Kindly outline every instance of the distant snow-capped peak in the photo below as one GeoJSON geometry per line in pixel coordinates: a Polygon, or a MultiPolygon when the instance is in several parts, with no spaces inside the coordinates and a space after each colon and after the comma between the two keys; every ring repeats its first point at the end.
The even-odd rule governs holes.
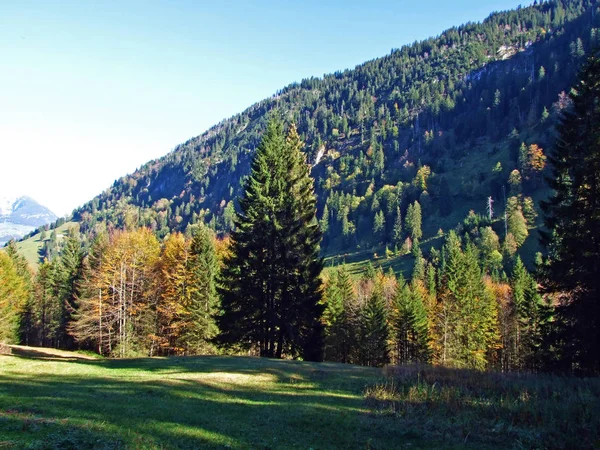
{"type": "Polygon", "coordinates": [[[13,205],[18,201],[19,197],[0,196],[0,216],[8,215],[12,214],[13,210],[13,205]]]}

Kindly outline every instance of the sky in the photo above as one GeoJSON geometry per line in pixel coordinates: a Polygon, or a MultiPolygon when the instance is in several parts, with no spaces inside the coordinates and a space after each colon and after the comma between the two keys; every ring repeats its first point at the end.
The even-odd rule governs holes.
{"type": "Polygon", "coordinates": [[[389,53],[391,49],[436,35],[448,28],[472,21],[481,21],[492,12],[515,8],[521,3],[511,0],[407,1],[403,0],[355,1],[298,0],[260,1],[184,1],[0,0],[0,197],[30,196],[62,217],[112,185],[114,180],[135,170],[149,160],[168,154],[174,147],[293,82],[349,68],[389,53]]]}

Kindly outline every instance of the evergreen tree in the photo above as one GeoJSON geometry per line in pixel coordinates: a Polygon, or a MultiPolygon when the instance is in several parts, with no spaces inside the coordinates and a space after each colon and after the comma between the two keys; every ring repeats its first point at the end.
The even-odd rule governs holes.
{"type": "Polygon", "coordinates": [[[379,367],[389,362],[388,337],[387,315],[381,286],[376,286],[361,312],[360,334],[359,351],[361,364],[366,366],[379,367]]]}
{"type": "Polygon", "coordinates": [[[402,243],[403,232],[402,225],[402,219],[401,214],[400,207],[396,207],[396,214],[393,229],[393,242],[395,247],[397,248],[401,247],[402,243]]]}
{"type": "Polygon", "coordinates": [[[315,199],[312,180],[302,151],[302,144],[294,126],[290,126],[286,140],[282,123],[272,118],[255,155],[250,175],[247,181],[244,195],[239,202],[241,210],[237,217],[232,235],[231,255],[225,260],[222,295],[222,313],[216,318],[221,332],[217,341],[227,345],[239,345],[245,348],[257,346],[261,356],[280,357],[284,355],[300,356],[308,360],[322,360],[323,328],[320,320],[323,308],[320,302],[320,273],[323,265],[319,253],[320,230],[315,215],[315,199]]]}
{"type": "Polygon", "coordinates": [[[350,362],[350,356],[354,346],[354,337],[355,331],[353,326],[354,316],[352,308],[352,303],[354,295],[351,280],[349,275],[345,268],[341,267],[331,278],[325,290],[325,298],[326,306],[323,317],[326,326],[325,335],[325,359],[329,361],[337,361],[345,363],[350,362]]]}
{"type": "Polygon", "coordinates": [[[543,307],[542,298],[537,289],[537,284],[533,278],[527,271],[520,257],[517,256],[510,281],[513,293],[513,297],[515,317],[516,364],[518,369],[523,369],[534,370],[539,368],[537,362],[537,355],[542,337],[542,331],[543,307]]]}
{"type": "Polygon", "coordinates": [[[422,222],[421,207],[417,200],[413,204],[409,205],[406,215],[405,222],[407,231],[408,231],[413,242],[413,246],[416,246],[418,242],[422,236],[422,228],[421,230],[422,222]]]}
{"type": "Polygon", "coordinates": [[[428,362],[430,357],[427,312],[423,300],[416,289],[411,289],[404,279],[400,278],[395,296],[393,301],[391,317],[391,326],[392,340],[394,345],[395,357],[397,363],[423,362],[428,362]]]}
{"type": "Polygon", "coordinates": [[[445,304],[443,339],[443,361],[455,366],[482,369],[486,368],[488,361],[487,355],[495,346],[499,338],[498,333],[497,311],[494,298],[487,292],[483,282],[476,249],[473,244],[468,243],[463,253],[461,248],[460,239],[451,231],[444,248],[444,288],[443,300],[445,304]]]}
{"type": "Polygon", "coordinates": [[[55,267],[55,282],[57,294],[59,317],[59,322],[56,339],[57,339],[56,345],[61,348],[72,349],[75,347],[75,342],[73,337],[69,334],[68,330],[74,320],[74,315],[78,308],[79,284],[82,274],[82,266],[83,254],[80,241],[71,230],[69,235],[65,240],[60,256],[55,267]]]}
{"type": "Polygon", "coordinates": [[[382,211],[378,210],[374,217],[373,234],[377,239],[379,243],[384,238],[385,228],[385,217],[382,211]]]}
{"type": "Polygon", "coordinates": [[[31,344],[44,347],[51,347],[56,345],[57,339],[57,331],[60,324],[60,315],[57,311],[59,309],[57,304],[54,271],[55,264],[44,260],[39,266],[35,278],[33,288],[33,300],[31,306],[31,326],[29,330],[29,335],[27,339],[31,344]]]}
{"type": "Polygon", "coordinates": [[[419,247],[415,247],[416,251],[415,252],[415,259],[413,267],[413,270],[411,278],[412,281],[424,281],[425,278],[426,262],[419,247]]]}
{"type": "Polygon", "coordinates": [[[323,215],[320,221],[320,225],[321,229],[324,234],[328,231],[329,227],[329,209],[327,205],[327,203],[324,207],[323,211],[323,215]]]}
{"type": "Polygon", "coordinates": [[[561,368],[588,373],[600,373],[600,266],[600,197],[600,57],[597,52],[589,58],[580,75],[580,80],[571,92],[572,109],[563,111],[563,116],[558,127],[559,136],[550,159],[553,177],[548,181],[555,194],[542,205],[545,215],[545,224],[550,232],[543,235],[543,241],[548,247],[549,255],[543,281],[548,292],[554,293],[560,302],[557,323],[561,325],[552,345],[559,349],[557,356],[561,368]]]}
{"type": "Polygon", "coordinates": [[[193,236],[190,249],[189,271],[191,276],[188,287],[190,300],[186,306],[187,318],[187,327],[183,330],[182,339],[185,344],[188,353],[197,354],[206,351],[209,343],[217,334],[218,330],[214,318],[219,308],[219,299],[217,295],[217,281],[219,274],[219,265],[214,242],[215,238],[213,233],[208,227],[200,225],[193,236]]]}

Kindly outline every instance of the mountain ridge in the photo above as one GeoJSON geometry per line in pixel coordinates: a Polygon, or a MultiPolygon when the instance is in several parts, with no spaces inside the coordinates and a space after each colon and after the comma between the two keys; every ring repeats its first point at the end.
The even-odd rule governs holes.
{"type": "Polygon", "coordinates": [[[3,197],[0,201],[0,247],[12,239],[20,239],[28,233],[40,226],[49,224],[57,220],[58,217],[46,207],[40,204],[35,200],[28,196],[19,196],[17,197],[3,197]]]}
{"type": "MultiPolygon", "coordinates": [[[[552,130],[560,113],[560,93],[570,88],[583,52],[597,44],[595,3],[560,0],[492,14],[481,23],[470,23],[445,30],[439,36],[394,49],[387,55],[320,78],[311,77],[289,85],[180,145],[163,157],[146,162],[138,170],[115,181],[112,186],[75,211],[74,218],[81,223],[82,233],[92,232],[99,225],[121,228],[131,223],[152,228],[161,238],[174,231],[184,231],[191,224],[204,220],[220,233],[227,233],[233,225],[236,198],[240,195],[254,149],[258,144],[268,116],[275,108],[289,121],[295,122],[306,144],[305,151],[313,167],[320,219],[326,227],[323,248],[329,254],[402,244],[392,236],[397,210],[404,219],[409,205],[416,201],[424,204],[424,227],[430,231],[454,226],[469,209],[481,210],[487,195],[500,200],[510,172],[518,168],[518,146],[523,142],[540,144],[545,150],[552,145],[552,130]],[[421,167],[427,167],[424,183],[415,181],[421,167]],[[485,159],[494,159],[502,167],[494,172],[485,159]],[[466,167],[472,167],[477,173],[466,173],[466,167]]],[[[526,193],[537,198],[540,187],[524,181],[526,193]]]]}

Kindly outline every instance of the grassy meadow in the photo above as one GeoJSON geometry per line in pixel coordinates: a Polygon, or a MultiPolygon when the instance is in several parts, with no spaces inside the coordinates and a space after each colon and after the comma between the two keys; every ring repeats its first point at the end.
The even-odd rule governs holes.
{"type": "MultiPolygon", "coordinates": [[[[37,233],[27,239],[15,243],[20,254],[25,257],[31,268],[36,271],[39,264],[39,251],[43,246],[45,241],[49,241],[52,231],[46,231],[46,235],[45,239],[41,239],[41,233],[37,233]]],[[[79,225],[75,222],[67,222],[57,228],[56,227],[57,241],[60,243],[67,234],[70,228],[79,225]]]]}
{"type": "Polygon", "coordinates": [[[217,356],[130,359],[122,360],[96,359],[82,354],[18,347],[9,355],[0,355],[0,448],[63,449],[139,449],[210,448],[306,449],[477,448],[575,448],[591,448],[600,445],[600,380],[590,380],[532,377],[513,377],[429,368],[378,369],[331,363],[313,363],[245,357],[217,356]]]}

